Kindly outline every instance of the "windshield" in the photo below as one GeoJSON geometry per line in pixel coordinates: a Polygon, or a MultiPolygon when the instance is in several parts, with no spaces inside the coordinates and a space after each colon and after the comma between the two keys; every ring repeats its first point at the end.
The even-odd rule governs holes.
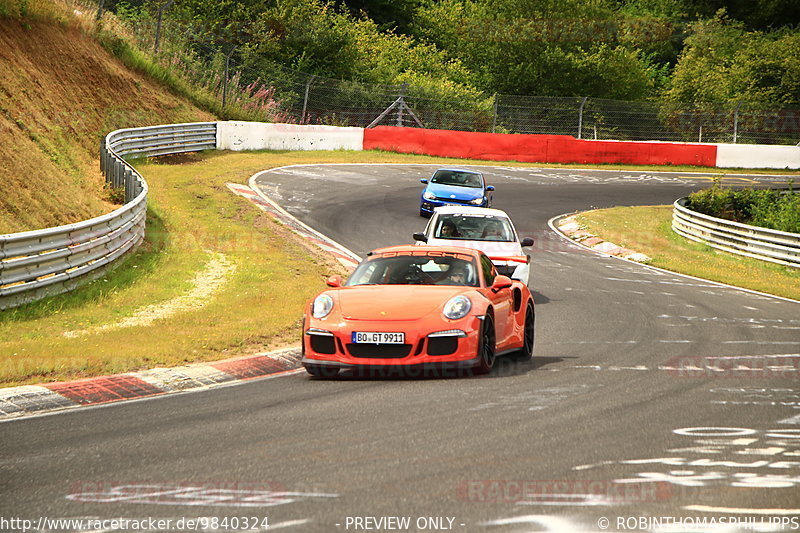
{"type": "Polygon", "coordinates": [[[473,188],[483,188],[483,181],[480,175],[473,172],[454,170],[437,170],[429,182],[437,184],[457,186],[473,188]]]}
{"type": "Polygon", "coordinates": [[[517,240],[513,229],[508,218],[490,215],[443,214],[438,217],[434,230],[434,238],[445,239],[491,241],[500,241],[509,242],[517,240]]]}
{"type": "Polygon", "coordinates": [[[372,284],[385,285],[450,285],[479,286],[476,264],[471,255],[449,252],[410,252],[386,252],[368,256],[356,269],[347,281],[344,286],[368,285],[372,284]]]}

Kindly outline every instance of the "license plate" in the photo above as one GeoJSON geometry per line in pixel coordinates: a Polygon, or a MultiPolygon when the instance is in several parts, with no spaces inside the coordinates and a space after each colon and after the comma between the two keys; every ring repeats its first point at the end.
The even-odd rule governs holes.
{"type": "Polygon", "coordinates": [[[405,338],[404,333],[390,332],[352,332],[352,343],[381,344],[405,344],[405,338]]]}

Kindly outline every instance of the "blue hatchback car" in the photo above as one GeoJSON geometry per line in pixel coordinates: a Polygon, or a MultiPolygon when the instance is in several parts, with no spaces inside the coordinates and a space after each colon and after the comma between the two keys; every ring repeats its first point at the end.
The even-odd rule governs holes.
{"type": "Polygon", "coordinates": [[[421,195],[420,215],[427,217],[432,216],[434,208],[446,205],[467,205],[479,207],[491,207],[493,186],[487,186],[484,177],[480,172],[469,170],[449,168],[437,169],[430,179],[420,179],[426,186],[421,195]]]}

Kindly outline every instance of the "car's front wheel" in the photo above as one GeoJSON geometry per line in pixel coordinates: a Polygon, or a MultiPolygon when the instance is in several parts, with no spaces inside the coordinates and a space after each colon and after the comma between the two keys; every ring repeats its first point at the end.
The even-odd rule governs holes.
{"type": "Polygon", "coordinates": [[[338,375],[339,369],[335,367],[324,366],[318,365],[306,365],[305,367],[307,372],[311,375],[315,377],[322,378],[332,378],[338,375]]]}
{"type": "Polygon", "coordinates": [[[479,362],[474,368],[475,374],[486,374],[490,372],[494,365],[495,360],[496,340],[494,325],[492,316],[487,314],[483,321],[483,325],[479,342],[478,352],[479,362]]]}

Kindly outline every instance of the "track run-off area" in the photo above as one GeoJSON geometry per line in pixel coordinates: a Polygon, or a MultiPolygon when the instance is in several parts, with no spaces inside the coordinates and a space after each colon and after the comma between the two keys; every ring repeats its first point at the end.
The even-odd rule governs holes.
{"type": "MultiPolygon", "coordinates": [[[[609,171],[478,166],[495,188],[493,206],[510,214],[521,237],[533,237],[530,285],[536,304],[536,341],[532,362],[499,361],[490,375],[479,377],[367,377],[346,373],[334,380],[311,379],[303,370],[223,388],[101,406],[0,423],[0,516],[37,521],[43,518],[152,520],[145,531],[255,531],[263,529],[310,532],[364,531],[553,532],[590,531],[800,531],[800,303],[676,275],[588,251],[563,239],[547,226],[552,217],[576,211],[620,205],[663,205],[711,183],[713,176],[689,172],[609,171]]],[[[377,247],[409,242],[427,221],[418,216],[420,178],[429,177],[435,165],[298,165],[257,174],[252,185],[296,218],[359,255],[377,247]]],[[[785,184],[786,176],[726,175],[725,185],[785,184]]],[[[103,531],[132,530],[105,523],[103,531]]]]}

